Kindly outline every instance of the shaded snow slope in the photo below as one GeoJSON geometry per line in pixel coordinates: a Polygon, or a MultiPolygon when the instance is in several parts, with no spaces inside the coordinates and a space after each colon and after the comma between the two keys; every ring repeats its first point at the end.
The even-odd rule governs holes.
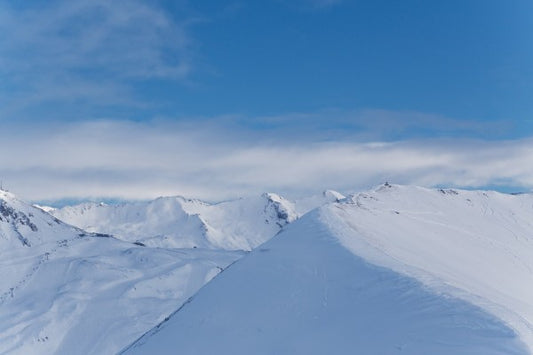
{"type": "Polygon", "coordinates": [[[432,189],[387,184],[367,193],[357,194],[348,199],[347,203],[331,205],[322,209],[321,217],[347,249],[371,262],[416,278],[435,290],[453,294],[481,307],[500,318],[516,330],[527,345],[533,351],[533,194],[512,195],[486,191],[471,191],[432,189]]]}
{"type": "Polygon", "coordinates": [[[137,202],[112,205],[88,203],[50,211],[55,217],[89,231],[110,233],[123,240],[141,242],[148,246],[190,248],[194,247],[233,250],[250,250],[273,236],[285,225],[295,220],[297,216],[292,203],[275,194],[264,194],[260,196],[213,204],[209,204],[201,201],[179,197],[164,197],[148,202],[137,202]]]}
{"type": "Polygon", "coordinates": [[[3,190],[0,194],[0,354],[110,354],[115,353],[161,321],[231,262],[241,257],[244,253],[220,250],[194,249],[164,249],[143,247],[119,240],[104,234],[87,233],[77,228],[67,225],[37,208],[30,206],[3,190]]]}
{"type": "MultiPolygon", "coordinates": [[[[330,212],[335,213],[337,207],[358,209],[357,205],[336,204],[331,207],[311,212],[286,228],[285,230],[222,273],[198,292],[193,299],[166,321],[124,351],[128,354],[212,354],[216,353],[239,354],[393,354],[524,354],[528,352],[514,332],[500,320],[476,306],[453,297],[432,292],[415,279],[387,269],[369,264],[344,245],[345,241],[332,231],[330,212]]],[[[350,238],[362,238],[354,232],[350,238]]],[[[342,238],[349,239],[345,230],[342,238]]]]}

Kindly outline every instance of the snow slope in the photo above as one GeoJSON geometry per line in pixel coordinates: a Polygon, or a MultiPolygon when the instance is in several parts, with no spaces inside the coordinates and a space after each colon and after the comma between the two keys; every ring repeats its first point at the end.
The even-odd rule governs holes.
{"type": "Polygon", "coordinates": [[[81,232],[79,229],[66,225],[42,210],[30,206],[19,200],[12,194],[6,191],[0,190],[0,251],[8,251],[21,246],[30,247],[33,245],[42,243],[45,241],[57,241],[81,232]]]}
{"type": "Polygon", "coordinates": [[[142,243],[154,247],[202,248],[236,250],[250,250],[273,236],[285,225],[295,220],[298,216],[292,203],[275,194],[266,193],[260,196],[213,204],[181,197],[163,197],[147,202],[136,202],[113,205],[90,203],[67,207],[51,211],[57,218],[88,231],[109,233],[123,240],[142,243]]]}
{"type": "Polygon", "coordinates": [[[0,354],[110,354],[115,353],[161,321],[226,266],[242,256],[243,252],[205,249],[172,249],[150,248],[119,240],[105,234],[88,233],[64,223],[44,212],[19,200],[11,194],[0,190],[0,354]]]}
{"type": "Polygon", "coordinates": [[[267,193],[260,196],[213,204],[180,197],[163,197],[153,201],[110,205],[89,203],[60,209],[29,205],[7,192],[0,191],[0,353],[19,354],[91,354],[114,353],[129,344],[164,319],[220,271],[245,254],[242,250],[249,250],[267,240],[299,216],[296,210],[304,211],[338,198],[339,193],[327,192],[300,202],[292,203],[275,194],[267,193]],[[59,218],[66,220],[70,225],[63,223],[59,218]]]}
{"type": "Polygon", "coordinates": [[[367,193],[358,194],[351,197],[349,203],[332,205],[322,210],[322,218],[347,249],[371,262],[416,278],[436,291],[450,293],[479,306],[497,316],[516,330],[533,352],[533,194],[511,195],[488,191],[470,191],[435,189],[405,186],[392,186],[387,184],[367,193]]]}
{"type": "Polygon", "coordinates": [[[527,354],[533,350],[533,196],[525,194],[517,196],[481,191],[437,190],[386,184],[368,192],[352,196],[339,203],[333,203],[307,214],[217,277],[198,292],[191,301],[169,319],[126,349],[127,354],[175,353],[177,348],[184,354],[232,353],[237,354],[295,354],[351,353],[378,354],[403,353],[414,354],[527,354]]]}

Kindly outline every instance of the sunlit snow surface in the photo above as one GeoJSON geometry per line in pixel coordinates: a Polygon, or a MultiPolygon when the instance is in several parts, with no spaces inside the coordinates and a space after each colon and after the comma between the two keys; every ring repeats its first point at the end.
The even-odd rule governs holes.
{"type": "Polygon", "coordinates": [[[0,192],[0,354],[114,354],[122,349],[143,354],[281,353],[448,354],[522,354],[533,348],[533,196],[500,194],[493,192],[428,189],[385,184],[374,190],[346,197],[332,191],[292,203],[274,194],[214,204],[174,197],[108,207],[93,204],[66,209],[70,223],[99,233],[113,233],[117,236],[91,233],[64,223],[41,210],[28,205],[8,193],[0,192]],[[260,245],[281,230],[277,237],[260,245]],[[310,209],[330,203],[307,214],[310,209]]]}
{"type": "Polygon", "coordinates": [[[321,210],[321,219],[347,249],[371,262],[416,278],[435,291],[450,293],[479,306],[497,316],[515,329],[533,351],[533,194],[512,195],[493,192],[432,189],[406,186],[382,186],[373,191],[352,196],[345,204],[329,205],[321,210]]]}
{"type": "Polygon", "coordinates": [[[533,199],[531,195],[514,196],[488,192],[427,189],[387,185],[311,212],[225,271],[202,289],[192,300],[165,322],[128,348],[125,353],[154,354],[172,354],[178,350],[183,354],[231,353],[236,354],[311,354],[338,353],[383,354],[397,353],[418,354],[528,354],[532,346],[533,268],[533,199]]]}
{"type": "MultiPolygon", "coordinates": [[[[283,227],[298,217],[294,204],[274,194],[264,194],[260,196],[214,204],[178,197],[159,198],[153,201],[109,205],[89,203],[57,210],[40,206],[30,206],[9,193],[0,190],[0,353],[19,354],[114,354],[160,322],[190,298],[201,287],[231,263],[245,255],[245,251],[269,239],[283,227]],[[64,223],[44,211],[50,212],[85,230],[64,223]]],[[[298,210],[303,212],[337,198],[329,192],[306,201],[298,210]]]]}
{"type": "Polygon", "coordinates": [[[250,250],[273,236],[285,225],[295,220],[297,216],[292,203],[275,194],[264,194],[259,196],[213,204],[206,203],[198,200],[175,197],[162,197],[152,201],[110,205],[91,203],[65,207],[51,212],[57,218],[88,231],[110,233],[121,239],[134,242],[138,241],[150,247],[191,248],[195,247],[215,249],[238,250],[250,250]]]}
{"type": "Polygon", "coordinates": [[[17,354],[113,354],[134,340],[163,319],[230,263],[242,256],[243,252],[235,251],[200,249],[168,249],[143,247],[105,235],[88,233],[65,224],[39,209],[27,205],[10,194],[2,192],[0,196],[0,313],[0,353],[17,354]]]}

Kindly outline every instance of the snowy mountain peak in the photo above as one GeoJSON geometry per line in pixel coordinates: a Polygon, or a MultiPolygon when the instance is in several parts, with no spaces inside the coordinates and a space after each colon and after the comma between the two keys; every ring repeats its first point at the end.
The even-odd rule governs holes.
{"type": "Polygon", "coordinates": [[[55,210],[57,209],[55,208],[50,206],[46,206],[37,204],[33,204],[33,206],[46,212],[49,213],[55,210]]]}
{"type": "Polygon", "coordinates": [[[324,198],[333,202],[333,201],[337,202],[345,198],[345,196],[338,192],[334,190],[324,190],[323,193],[324,198]]]}
{"type": "Polygon", "coordinates": [[[268,203],[265,209],[265,213],[269,207],[274,213],[271,217],[275,218],[277,217],[280,221],[276,222],[282,226],[292,222],[298,218],[298,216],[292,203],[284,198],[274,193],[266,193],[262,195],[267,199],[268,203]]]}
{"type": "Polygon", "coordinates": [[[10,201],[14,201],[17,199],[15,195],[8,191],[0,189],[0,198],[1,200],[10,201]]]}
{"type": "Polygon", "coordinates": [[[274,201],[278,201],[279,202],[283,200],[284,200],[281,196],[275,193],[266,192],[261,195],[263,196],[270,200],[274,201]]]}
{"type": "Polygon", "coordinates": [[[49,212],[58,218],[87,231],[113,234],[117,238],[154,247],[223,249],[230,250],[250,250],[273,236],[285,225],[295,220],[298,216],[291,202],[274,193],[266,193],[260,196],[252,197],[212,204],[179,196],[169,197],[160,197],[151,201],[122,203],[115,205],[104,205],[87,203],[62,208],[49,212]]]}
{"type": "Polygon", "coordinates": [[[3,191],[0,194],[0,250],[8,250],[14,247],[29,247],[43,243],[56,242],[65,236],[80,232],[79,230],[64,223],[42,210],[19,200],[14,194],[3,191]]]}
{"type": "MultiPolygon", "coordinates": [[[[23,246],[31,246],[29,239],[23,235],[22,227],[26,226],[29,231],[33,232],[37,232],[38,228],[25,213],[21,211],[17,211],[12,207],[4,200],[0,200],[0,223],[10,224],[11,230],[17,237],[23,246]]],[[[2,236],[7,237],[8,232],[4,226],[2,226],[3,231],[2,236]]]]}

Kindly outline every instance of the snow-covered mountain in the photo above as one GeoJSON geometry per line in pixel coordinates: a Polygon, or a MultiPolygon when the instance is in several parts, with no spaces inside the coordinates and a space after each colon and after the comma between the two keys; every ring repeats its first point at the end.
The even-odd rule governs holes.
{"type": "Polygon", "coordinates": [[[370,191],[345,197],[333,191],[292,202],[273,194],[214,204],[177,197],[114,205],[86,204],[50,211],[54,216],[0,191],[0,353],[19,354],[111,354],[121,351],[144,354],[184,353],[189,354],[236,353],[320,354],[324,353],[493,354],[531,354],[533,341],[533,194],[511,195],[493,192],[432,189],[384,184],[370,191]]]}
{"type": "Polygon", "coordinates": [[[270,194],[214,204],[178,197],[159,198],[153,201],[108,205],[91,203],[57,209],[29,205],[8,192],[0,191],[0,353],[19,354],[113,354],[125,347],[168,316],[213,277],[252,248],[271,238],[284,226],[298,218],[300,212],[337,199],[341,194],[326,192],[302,202],[290,202],[275,194],[270,194]]]}
{"type": "Polygon", "coordinates": [[[243,255],[244,252],[207,249],[166,249],[145,247],[117,239],[106,234],[90,233],[64,223],[45,212],[21,201],[11,194],[1,191],[0,196],[0,354],[113,354],[131,342],[162,320],[185,301],[221,270],[243,255]]]}
{"type": "Polygon", "coordinates": [[[431,189],[386,184],[371,191],[354,195],[340,202],[327,205],[307,214],[222,273],[198,292],[189,303],[125,350],[127,354],[169,354],[178,351],[183,354],[231,353],[236,354],[320,354],[329,353],[394,354],[527,354],[533,351],[533,195],[509,195],[492,192],[431,189]]]}
{"type": "Polygon", "coordinates": [[[274,194],[264,194],[260,196],[215,204],[209,204],[201,201],[179,197],[162,197],[152,201],[127,203],[112,205],[89,203],[57,209],[49,212],[60,219],[89,231],[110,233],[123,240],[142,243],[147,246],[155,247],[224,249],[229,250],[250,250],[273,236],[284,226],[297,218],[292,203],[274,194]]]}
{"type": "Polygon", "coordinates": [[[251,250],[272,237],[283,227],[308,211],[324,204],[344,198],[344,196],[334,191],[328,190],[319,195],[313,196],[292,202],[274,193],[266,193],[259,196],[212,204],[197,200],[180,197],[162,197],[152,201],[123,203],[115,205],[109,205],[101,203],[88,203],[56,209],[47,209],[51,214],[61,220],[91,232],[109,233],[122,240],[141,243],[147,246],[158,247],[203,248],[233,250],[251,250]]]}
{"type": "Polygon", "coordinates": [[[41,244],[44,242],[56,242],[76,235],[82,231],[62,223],[58,219],[53,217],[41,210],[27,205],[8,192],[0,190],[0,251],[10,251],[17,250],[20,246],[28,247],[41,244]]]}

